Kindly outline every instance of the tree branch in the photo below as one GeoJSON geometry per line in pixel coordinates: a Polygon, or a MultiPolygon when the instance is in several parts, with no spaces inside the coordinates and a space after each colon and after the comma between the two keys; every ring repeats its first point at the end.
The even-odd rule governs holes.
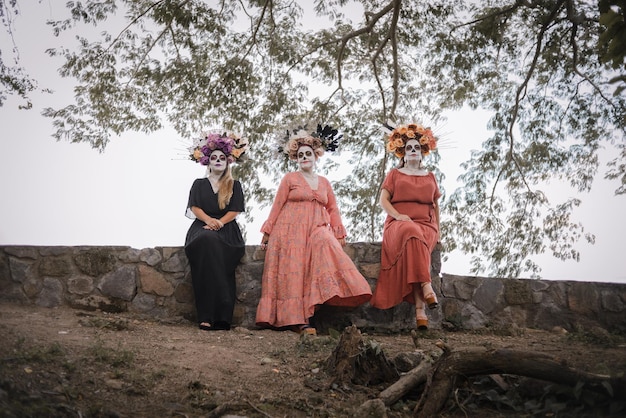
{"type": "Polygon", "coordinates": [[[393,66],[393,75],[392,82],[393,100],[391,110],[391,115],[394,115],[398,104],[399,96],[398,88],[399,84],[399,75],[398,54],[397,35],[396,31],[402,0],[394,0],[393,7],[394,5],[393,16],[389,31],[392,46],[393,66]]]}
{"type": "Polygon", "coordinates": [[[524,173],[519,164],[515,156],[514,147],[515,141],[513,131],[518,115],[521,102],[530,81],[533,75],[542,50],[544,36],[549,26],[554,20],[556,15],[566,0],[560,0],[556,2],[547,19],[542,26],[540,31],[537,36],[535,53],[525,78],[516,91],[515,100],[511,114],[511,118],[509,122],[508,137],[509,135],[509,151],[506,158],[505,164],[502,166],[492,190],[491,203],[494,197],[496,187],[505,169],[512,163],[520,174],[523,182],[528,190],[532,191],[526,180],[524,173]]]}
{"type": "Polygon", "coordinates": [[[521,4],[527,5],[524,1],[517,0],[516,3],[507,8],[502,9],[486,15],[476,19],[472,21],[466,22],[460,25],[455,26],[449,31],[451,32],[455,30],[466,26],[470,26],[483,21],[484,20],[490,19],[498,16],[503,15],[509,14],[517,9],[521,4]]]}
{"type": "MultiPolygon", "coordinates": [[[[131,20],[127,26],[121,30],[117,36],[109,45],[104,52],[108,52],[127,30],[137,22],[143,17],[150,11],[160,4],[165,2],[167,0],[159,0],[146,9],[141,13],[131,20]]],[[[184,0],[183,4],[188,2],[190,0],[184,0]]]]}
{"type": "Polygon", "coordinates": [[[572,25],[572,29],[570,39],[570,43],[572,50],[572,65],[574,73],[581,77],[591,85],[595,91],[599,94],[601,98],[615,108],[615,104],[612,103],[610,99],[606,97],[599,87],[586,75],[580,72],[578,65],[578,46],[576,40],[576,36],[578,27],[578,23],[579,19],[574,16],[573,9],[573,5],[571,0],[567,0],[567,17],[572,25]]]}
{"type": "Polygon", "coordinates": [[[390,3],[375,14],[368,14],[373,19],[365,26],[357,30],[350,32],[339,38],[336,38],[329,41],[323,42],[315,46],[308,52],[299,57],[299,59],[286,70],[285,76],[294,68],[303,61],[305,57],[309,56],[323,47],[339,43],[345,43],[349,40],[362,34],[371,32],[377,22],[394,7],[394,3],[390,3]]]}
{"type": "Polygon", "coordinates": [[[244,53],[239,62],[240,65],[252,50],[252,48],[256,46],[257,42],[256,37],[259,31],[269,4],[271,3],[271,0],[267,0],[264,4],[262,11],[259,17],[258,23],[254,27],[251,35],[246,43],[250,45],[247,51],[244,53]]]}

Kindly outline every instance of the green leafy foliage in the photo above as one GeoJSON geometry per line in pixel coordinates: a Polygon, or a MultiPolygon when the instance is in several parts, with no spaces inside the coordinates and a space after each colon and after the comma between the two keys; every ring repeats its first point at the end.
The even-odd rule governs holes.
{"type": "Polygon", "coordinates": [[[35,80],[30,77],[25,69],[20,65],[19,54],[14,41],[13,26],[13,22],[20,13],[16,0],[5,0],[0,5],[0,22],[4,28],[6,36],[11,39],[10,43],[12,47],[10,51],[4,50],[0,47],[0,106],[1,108],[10,94],[16,94],[23,100],[24,104],[20,104],[18,108],[25,109],[30,109],[32,105],[28,94],[37,88],[37,84],[35,80]]]}
{"type": "MultiPolygon", "coordinates": [[[[55,34],[68,30],[80,35],[83,25],[95,25],[101,32],[100,38],[77,37],[78,44],[48,50],[50,55],[65,58],[60,74],[76,80],[75,103],[44,111],[54,121],[56,139],[88,143],[102,152],[112,136],[129,130],[151,132],[169,123],[185,139],[210,125],[220,125],[247,134],[251,143],[250,160],[234,173],[245,181],[247,195],[261,207],[270,203],[279,178],[292,167],[276,153],[276,141],[286,129],[308,122],[335,125],[344,135],[340,149],[351,170],[346,179],[333,184],[352,240],[380,241],[384,216],[377,201],[381,182],[396,161],[386,155],[379,123],[390,119],[438,124],[442,111],[467,106],[491,111],[490,138],[480,138],[482,145],[463,166],[462,186],[442,197],[442,239],[447,250],[460,249],[473,255],[472,273],[486,272],[502,277],[539,276],[541,270],[532,257],[549,251],[557,258],[578,260],[577,242],[595,240],[572,216],[581,199],[551,200],[544,190],[551,180],[565,181],[581,193],[590,190],[599,168],[598,150],[609,144],[617,147],[621,153],[610,163],[604,177],[620,181],[615,194],[626,194],[625,127],[623,1],[577,2],[569,0],[467,2],[451,0],[415,1],[315,1],[306,13],[302,2],[286,1],[117,0],[68,2],[68,19],[50,23],[55,34]]],[[[440,180],[446,174],[436,153],[430,161],[440,180]]],[[[337,166],[329,160],[323,171],[337,166]]]]}

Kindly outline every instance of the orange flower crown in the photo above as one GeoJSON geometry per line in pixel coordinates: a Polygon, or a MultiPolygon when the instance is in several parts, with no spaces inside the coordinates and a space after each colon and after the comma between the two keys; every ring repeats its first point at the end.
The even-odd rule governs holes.
{"type": "Polygon", "coordinates": [[[433,132],[430,128],[426,128],[421,125],[412,123],[413,124],[402,125],[395,127],[389,134],[386,140],[386,148],[388,152],[393,152],[397,157],[401,158],[405,156],[405,146],[407,142],[412,139],[418,140],[421,149],[421,153],[425,156],[429,154],[431,150],[435,150],[437,147],[438,138],[434,136],[433,132]]]}

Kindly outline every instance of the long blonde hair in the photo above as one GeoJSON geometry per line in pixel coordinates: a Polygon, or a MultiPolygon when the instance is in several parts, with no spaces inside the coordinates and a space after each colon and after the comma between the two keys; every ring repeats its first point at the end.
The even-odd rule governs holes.
{"type": "Polygon", "coordinates": [[[233,188],[234,180],[231,173],[230,164],[228,164],[226,168],[223,172],[218,181],[218,205],[220,209],[224,209],[229,204],[233,194],[233,188]]]}

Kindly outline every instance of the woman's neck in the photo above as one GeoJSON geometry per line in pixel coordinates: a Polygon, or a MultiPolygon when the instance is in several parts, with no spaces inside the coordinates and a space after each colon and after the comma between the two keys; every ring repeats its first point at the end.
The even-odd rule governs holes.
{"type": "Polygon", "coordinates": [[[315,175],[315,172],[310,168],[301,168],[298,170],[304,174],[304,175],[309,176],[311,177],[315,175]]]}
{"type": "Polygon", "coordinates": [[[422,170],[421,161],[417,160],[412,160],[410,161],[406,161],[404,167],[405,168],[411,170],[422,170]]]}
{"type": "Polygon", "coordinates": [[[210,181],[214,183],[218,183],[223,173],[219,173],[211,172],[207,175],[207,177],[210,181]]]}

